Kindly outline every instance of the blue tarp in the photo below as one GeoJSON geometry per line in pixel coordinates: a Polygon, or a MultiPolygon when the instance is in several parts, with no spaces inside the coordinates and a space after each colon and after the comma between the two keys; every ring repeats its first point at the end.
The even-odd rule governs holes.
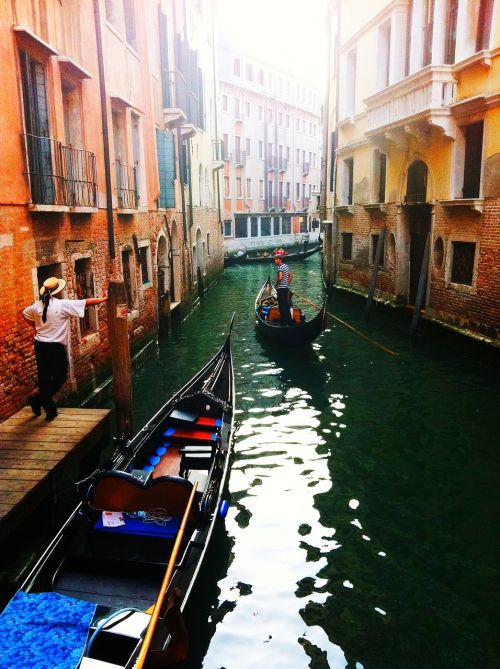
{"type": "Polygon", "coordinates": [[[79,663],[84,650],[89,628],[95,608],[95,604],[48,592],[31,594],[18,591],[0,616],[0,669],[75,669],[79,663]]]}

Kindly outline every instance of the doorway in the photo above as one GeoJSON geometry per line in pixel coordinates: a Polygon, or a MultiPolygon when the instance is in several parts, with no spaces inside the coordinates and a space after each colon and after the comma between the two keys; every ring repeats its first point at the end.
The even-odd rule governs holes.
{"type": "Polygon", "coordinates": [[[419,281],[423,263],[426,240],[430,231],[431,219],[431,209],[430,205],[409,206],[407,216],[410,239],[409,268],[409,287],[408,304],[415,305],[419,281]]]}

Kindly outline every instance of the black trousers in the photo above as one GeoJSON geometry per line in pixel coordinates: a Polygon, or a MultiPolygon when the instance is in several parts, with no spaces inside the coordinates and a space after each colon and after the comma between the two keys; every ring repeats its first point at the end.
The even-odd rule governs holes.
{"type": "Polygon", "coordinates": [[[278,303],[280,314],[280,325],[289,325],[293,324],[293,320],[290,313],[289,294],[289,290],[286,286],[286,288],[277,288],[277,293],[278,303]]]}
{"type": "Polygon", "coordinates": [[[60,343],[55,343],[41,342],[34,340],[37,366],[39,392],[33,397],[44,409],[49,414],[56,412],[56,405],[52,398],[63,385],[67,379],[68,369],[68,360],[66,347],[60,343]]]}

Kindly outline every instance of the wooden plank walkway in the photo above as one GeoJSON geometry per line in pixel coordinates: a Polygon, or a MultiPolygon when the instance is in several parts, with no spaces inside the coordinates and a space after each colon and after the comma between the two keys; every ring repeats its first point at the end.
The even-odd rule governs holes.
{"type": "Polygon", "coordinates": [[[104,409],[58,408],[59,415],[53,422],[47,422],[43,416],[36,418],[27,406],[0,424],[0,537],[5,535],[51,492],[53,482],[61,467],[81,458],[109,435],[110,425],[110,410],[104,409]]]}

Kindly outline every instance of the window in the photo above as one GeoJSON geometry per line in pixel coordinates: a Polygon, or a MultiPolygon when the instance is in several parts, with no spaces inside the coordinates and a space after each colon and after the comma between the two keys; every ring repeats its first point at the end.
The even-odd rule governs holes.
{"type": "MultiPolygon", "coordinates": [[[[143,183],[143,174],[141,160],[141,142],[140,121],[140,117],[132,112],[131,114],[131,124],[132,146],[132,157],[136,196],[137,197],[141,194],[143,183]]],[[[137,201],[134,206],[137,207],[137,201]]]]}
{"type": "Polygon", "coordinates": [[[424,67],[428,65],[432,62],[432,44],[433,30],[434,8],[434,0],[424,0],[424,12],[423,35],[423,55],[422,66],[424,67]]]}
{"type": "Polygon", "coordinates": [[[234,61],[234,75],[239,76],[240,76],[240,68],[241,68],[240,64],[240,60],[235,58],[234,61]]]}
{"type": "Polygon", "coordinates": [[[231,197],[230,196],[230,178],[227,176],[225,176],[224,179],[224,196],[227,198],[231,197]]]}
{"type": "Polygon", "coordinates": [[[229,159],[229,141],[228,134],[224,133],[223,136],[223,159],[225,160],[229,159]]]}
{"type": "Polygon", "coordinates": [[[345,116],[351,118],[355,116],[355,100],[356,78],[356,50],[353,50],[347,54],[346,69],[345,96],[345,116]]]}
{"type": "MultiPolygon", "coordinates": [[[[370,264],[373,265],[375,264],[375,258],[380,237],[380,234],[372,234],[370,240],[370,264]]],[[[384,252],[382,248],[381,256],[378,265],[379,267],[383,266],[384,262],[384,252]]]]}
{"type": "Polygon", "coordinates": [[[447,12],[446,38],[445,55],[445,64],[453,64],[455,61],[456,36],[458,7],[458,0],[449,0],[447,12]]]}
{"type": "Polygon", "coordinates": [[[210,233],[207,233],[207,239],[206,243],[207,255],[210,256],[211,254],[210,236],[210,233]]]}
{"type": "Polygon", "coordinates": [[[235,238],[245,238],[248,236],[247,225],[247,221],[246,217],[236,217],[235,222],[235,238]]]}
{"type": "Polygon", "coordinates": [[[484,50],[489,48],[493,8],[493,0],[481,0],[479,10],[478,25],[476,43],[476,51],[484,50]]]}
{"type": "Polygon", "coordinates": [[[451,281],[453,283],[468,285],[472,285],[473,279],[474,264],[476,244],[472,242],[454,241],[452,244],[452,258],[451,281]]]}
{"type": "Polygon", "coordinates": [[[141,282],[143,286],[151,283],[151,266],[150,255],[149,242],[139,242],[139,257],[141,272],[141,282]]]}
{"type": "Polygon", "coordinates": [[[263,158],[263,141],[259,141],[258,157],[261,159],[263,158]]]}
{"type": "Polygon", "coordinates": [[[291,218],[289,217],[283,217],[282,220],[282,234],[286,235],[287,234],[291,234],[291,218]]]}
{"type": "Polygon", "coordinates": [[[120,11],[119,0],[105,0],[105,4],[106,20],[118,31],[120,31],[121,25],[121,20],[120,11]]]}
{"type": "Polygon", "coordinates": [[[352,242],[353,234],[349,232],[343,232],[341,236],[342,244],[342,260],[348,261],[352,260],[352,242]]]}
{"type": "Polygon", "coordinates": [[[222,98],[223,107],[223,111],[228,111],[228,97],[227,95],[223,95],[222,98]]]}
{"type": "Polygon", "coordinates": [[[225,219],[224,222],[224,237],[229,238],[232,236],[232,220],[230,219],[225,219]]]}
{"type": "MultiPolygon", "coordinates": [[[[75,290],[77,299],[83,299],[90,298],[95,296],[94,287],[94,281],[90,258],[82,258],[75,261],[75,290]]],[[[85,310],[84,317],[79,319],[80,325],[80,333],[82,337],[87,335],[93,332],[97,332],[97,322],[96,305],[90,305],[85,310]]]]}
{"type": "Polygon", "coordinates": [[[258,109],[259,120],[263,121],[263,106],[259,106],[258,109]]]}
{"type": "Polygon", "coordinates": [[[406,27],[405,55],[405,68],[404,72],[406,77],[409,73],[410,59],[411,37],[411,32],[413,9],[413,0],[409,0],[407,8],[406,27]]]}
{"type": "Polygon", "coordinates": [[[377,86],[379,90],[386,88],[389,84],[390,47],[391,33],[391,25],[389,21],[379,27],[378,34],[378,52],[377,75],[377,86]]]}
{"type": "Polygon", "coordinates": [[[235,114],[235,118],[237,119],[241,118],[240,106],[240,102],[239,98],[235,98],[234,103],[235,114]]]}
{"type": "Polygon", "coordinates": [[[264,74],[263,69],[259,69],[258,72],[258,83],[262,85],[264,84],[264,74]]]}
{"type": "Polygon", "coordinates": [[[344,172],[342,200],[343,204],[348,205],[353,205],[353,158],[348,159],[344,160],[344,172]]]}
{"type": "Polygon", "coordinates": [[[286,190],[285,188],[286,198],[289,199],[290,199],[290,189],[291,185],[290,182],[286,182],[286,190]]]}
{"type": "Polygon", "coordinates": [[[268,109],[267,116],[268,122],[271,123],[272,123],[273,119],[273,113],[272,109],[268,109]]]}
{"type": "Polygon", "coordinates": [[[251,149],[251,142],[250,138],[246,138],[246,156],[247,158],[250,157],[251,149]]]}
{"type": "Polygon", "coordinates": [[[296,121],[296,131],[299,132],[300,130],[300,119],[297,118],[296,121]]]}
{"type": "Polygon", "coordinates": [[[247,80],[252,81],[253,81],[253,65],[249,63],[247,63],[246,66],[246,76],[247,80]]]}
{"type": "Polygon", "coordinates": [[[290,115],[288,114],[286,114],[285,120],[286,128],[290,128],[290,115]]]}
{"type": "Polygon", "coordinates": [[[245,114],[247,118],[250,117],[250,102],[246,101],[245,104],[245,114]]]}
{"type": "Polygon", "coordinates": [[[300,198],[300,183],[296,183],[296,200],[298,201],[300,198]]]}
{"type": "Polygon", "coordinates": [[[251,178],[247,178],[246,181],[246,196],[247,198],[251,198],[252,194],[251,185],[251,178]]]}
{"type": "Polygon", "coordinates": [[[125,34],[127,43],[131,46],[137,51],[136,31],[135,4],[135,0],[123,0],[123,6],[125,25],[125,34]]]}
{"type": "Polygon", "coordinates": [[[480,194],[481,172],[483,141],[483,121],[466,126],[464,130],[465,140],[464,178],[463,187],[463,198],[478,198],[480,194]]]}
{"type": "Polygon", "coordinates": [[[373,184],[374,188],[373,193],[374,201],[378,203],[385,203],[386,177],[386,155],[376,150],[374,153],[374,175],[373,184]]]}
{"type": "Polygon", "coordinates": [[[289,163],[290,159],[290,148],[288,145],[286,148],[286,159],[289,163]]]}
{"type": "Polygon", "coordinates": [[[156,128],[158,170],[160,190],[158,205],[161,208],[175,208],[175,181],[176,175],[175,152],[174,134],[170,131],[163,131],[156,128]]]}
{"type": "Polygon", "coordinates": [[[283,126],[283,114],[284,113],[280,112],[278,114],[278,123],[280,127],[283,126]]]}
{"type": "Polygon", "coordinates": [[[260,199],[263,199],[264,197],[264,182],[263,180],[259,180],[259,195],[260,199]]]}
{"type": "Polygon", "coordinates": [[[46,89],[46,82],[45,65],[35,60],[26,51],[20,51],[21,75],[27,150],[28,166],[32,202],[40,204],[57,204],[56,179],[52,165],[53,144],[50,138],[49,111],[46,89]]]}
{"type": "Polygon", "coordinates": [[[242,181],[241,177],[236,177],[236,196],[237,198],[241,198],[242,196],[242,181]]]}
{"type": "Polygon", "coordinates": [[[296,149],[296,162],[298,166],[300,163],[300,149],[296,149]]]}
{"type": "Polygon", "coordinates": [[[258,218],[256,217],[251,217],[250,225],[251,229],[251,237],[258,237],[258,218]]]}
{"type": "Polygon", "coordinates": [[[267,146],[267,157],[269,161],[272,161],[272,143],[268,143],[267,146]]]}
{"type": "Polygon", "coordinates": [[[137,309],[137,290],[135,278],[135,267],[133,253],[131,249],[124,249],[121,253],[123,278],[124,282],[128,306],[131,309],[137,309]]]}
{"type": "Polygon", "coordinates": [[[270,236],[271,234],[271,226],[270,221],[271,221],[270,217],[265,216],[261,218],[261,231],[260,236],[270,236]]]}

